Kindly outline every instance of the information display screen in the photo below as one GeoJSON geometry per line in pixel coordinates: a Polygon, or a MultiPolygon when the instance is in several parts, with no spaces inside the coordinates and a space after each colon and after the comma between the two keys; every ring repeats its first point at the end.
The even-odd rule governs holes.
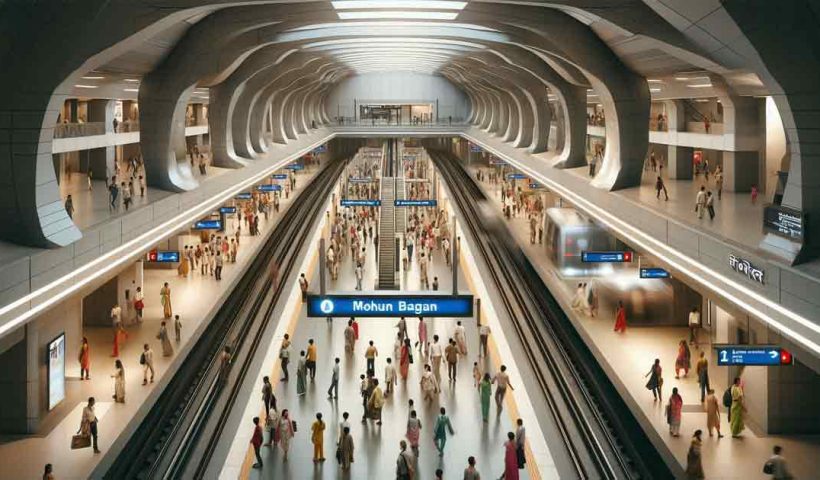
{"type": "Polygon", "coordinates": [[[437,206],[437,200],[433,199],[417,199],[413,200],[407,199],[395,199],[394,202],[394,206],[399,207],[433,207],[437,206]]]}
{"type": "Polygon", "coordinates": [[[271,179],[278,180],[287,180],[289,176],[288,174],[272,174],[271,177],[271,179]]]}
{"type": "Polygon", "coordinates": [[[785,349],[775,346],[726,345],[715,346],[717,357],[718,366],[726,366],[730,365],[741,366],[768,366],[793,365],[793,357],[791,353],[785,349]]]}
{"type": "Polygon", "coordinates": [[[180,251],[158,251],[154,250],[149,252],[147,256],[149,262],[156,263],[174,263],[180,261],[180,251]]]}
{"type": "Polygon", "coordinates": [[[47,344],[48,390],[48,410],[52,409],[65,399],[65,334],[63,333],[47,344]]]}
{"type": "Polygon", "coordinates": [[[327,295],[323,296],[315,295],[309,295],[308,300],[308,317],[326,317],[330,316],[351,317],[386,317],[419,316],[450,317],[473,317],[473,295],[327,295]]]}
{"type": "Polygon", "coordinates": [[[285,167],[284,168],[288,170],[304,170],[304,166],[303,164],[295,163],[293,164],[291,164],[285,167]]]}
{"type": "Polygon", "coordinates": [[[221,220],[215,219],[209,219],[207,220],[201,220],[197,222],[193,225],[193,230],[221,230],[222,226],[221,220]]]}
{"type": "Polygon", "coordinates": [[[339,202],[341,206],[359,206],[376,207],[381,205],[381,200],[375,199],[343,199],[339,202]]]}
{"type": "Polygon", "coordinates": [[[617,251],[605,252],[583,251],[581,255],[583,263],[627,263],[632,261],[633,252],[629,251],[617,251]]]}
{"type": "Polygon", "coordinates": [[[267,192],[280,191],[282,190],[282,186],[277,184],[262,184],[264,185],[259,185],[257,186],[257,190],[263,192],[267,192]]]}
{"type": "Polygon", "coordinates": [[[237,194],[234,198],[238,200],[250,200],[252,197],[252,193],[248,192],[244,192],[237,194]]]}
{"type": "Polygon", "coordinates": [[[801,212],[785,207],[777,205],[769,205],[764,208],[764,228],[769,232],[797,241],[803,242],[805,217],[801,212]]]}
{"type": "Polygon", "coordinates": [[[670,278],[670,273],[666,270],[662,268],[654,267],[649,268],[640,268],[640,278],[645,279],[659,279],[670,278]]]}
{"type": "Polygon", "coordinates": [[[219,212],[219,213],[224,214],[235,214],[237,210],[238,209],[234,206],[226,206],[224,207],[220,207],[219,212]]]}
{"type": "Polygon", "coordinates": [[[519,173],[511,173],[507,175],[507,178],[513,180],[521,180],[526,179],[529,177],[525,174],[519,173]]]}

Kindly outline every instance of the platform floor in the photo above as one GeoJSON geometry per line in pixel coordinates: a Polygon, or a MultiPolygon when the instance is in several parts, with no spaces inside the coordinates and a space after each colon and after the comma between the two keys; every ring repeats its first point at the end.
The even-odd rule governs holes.
{"type": "MultiPolygon", "coordinates": [[[[69,176],[61,172],[60,193],[63,204],[70,193],[72,198],[75,211],[73,217],[75,224],[82,230],[104,222],[110,219],[127,213],[122,200],[122,191],[118,196],[115,209],[111,207],[107,182],[102,173],[93,173],[92,190],[88,190],[88,182],[86,173],[73,173],[69,176]]],[[[138,181],[135,180],[133,201],[129,208],[130,211],[168,197],[175,193],[150,187],[145,188],[145,195],[141,197],[138,181]]],[[[200,174],[198,169],[195,169],[193,175],[196,180],[202,182],[230,171],[230,169],[216,167],[208,165],[204,176],[200,174]]],[[[120,161],[120,174],[117,180],[119,186],[123,181],[127,184],[131,177],[130,173],[126,173],[126,162],[120,161]]],[[[144,170],[140,169],[137,178],[141,175],[145,176],[144,170]]]]}
{"type": "MultiPolygon", "coordinates": [[[[753,204],[750,193],[737,193],[724,190],[719,200],[714,174],[710,174],[708,180],[702,175],[691,180],[669,179],[666,167],[661,174],[669,196],[668,202],[662,192],[657,199],[655,187],[657,172],[643,170],[641,187],[624,189],[614,193],[657,210],[676,220],[714,234],[719,237],[757,251],[764,236],[762,226],[764,205],[770,201],[768,196],[761,193],[753,204]],[[701,186],[705,186],[707,191],[711,191],[714,197],[715,219],[710,219],[708,213],[704,212],[703,218],[698,218],[694,208],[696,196],[701,186]]],[[[575,175],[588,178],[588,166],[567,170],[575,175]]]]}
{"type": "MultiPolygon", "coordinates": [[[[631,394],[634,400],[681,464],[685,466],[687,453],[692,433],[697,429],[704,429],[703,463],[707,479],[743,479],[766,478],[761,474],[763,463],[770,457],[773,445],[782,445],[794,478],[815,478],[820,467],[820,436],[768,436],[759,434],[747,425],[741,439],[733,439],[729,434],[728,419],[721,404],[721,425],[725,438],[709,437],[706,431],[706,415],[699,401],[700,395],[696,376],[692,370],[688,376],[675,379],[674,368],[678,341],[688,338],[688,329],[684,327],[629,327],[624,335],[613,332],[615,299],[600,296],[600,314],[593,318],[575,311],[567,312],[594,341],[596,346],[631,394]],[[678,387],[684,402],[681,436],[676,438],[669,435],[664,412],[672,387],[678,387]],[[651,393],[645,387],[645,377],[655,357],[660,358],[664,373],[663,402],[654,402],[651,393]]],[[[579,279],[567,280],[559,277],[543,246],[529,243],[529,229],[525,215],[507,221],[513,234],[554,295],[561,296],[569,302],[579,279]]],[[[710,378],[719,401],[726,386],[721,380],[729,377],[725,367],[719,367],[710,357],[710,378]]],[[[500,212],[499,187],[485,182],[479,182],[480,186],[497,205],[500,212]]],[[[711,358],[711,348],[706,344],[701,347],[711,358]]],[[[474,179],[477,163],[469,168],[474,179]]],[[[692,348],[693,360],[701,350],[692,348]]],[[[700,341],[705,342],[707,333],[701,332],[700,341]]],[[[653,189],[651,199],[655,201],[653,189]]],[[[732,212],[729,216],[741,214],[732,212]]]]}
{"type": "MultiPolygon", "coordinates": [[[[471,375],[473,362],[477,360],[478,329],[472,320],[464,320],[468,338],[468,355],[459,359],[456,383],[448,382],[446,365],[442,365],[442,391],[438,400],[428,404],[422,400],[419,384],[424,358],[416,348],[407,383],[400,380],[393,394],[386,397],[382,427],[371,421],[362,424],[362,401],[359,395],[359,377],[366,369],[364,354],[368,341],[372,339],[380,353],[376,363],[377,376],[383,384],[386,357],[395,357],[393,350],[397,319],[359,318],[360,337],[353,354],[345,355],[343,334],[347,319],[336,318],[331,323],[323,319],[306,318],[303,307],[292,337],[294,353],[306,348],[308,339],[313,337],[319,348],[318,368],[315,381],[308,380],[307,394],[301,398],[296,395],[295,362],[290,365],[291,380],[287,383],[275,382],[275,389],[279,410],[287,408],[299,427],[286,463],[279,448],[262,447],[264,469],[251,471],[251,479],[279,478],[310,479],[360,478],[383,479],[394,478],[400,439],[404,439],[409,416],[408,399],[413,399],[422,427],[417,478],[433,478],[436,468],[443,468],[446,478],[460,478],[469,456],[474,455],[483,478],[497,478],[503,470],[503,446],[507,432],[512,430],[512,421],[506,409],[498,416],[493,401],[489,423],[482,424],[479,399],[471,375]],[[334,458],[335,444],[343,411],[349,412],[354,445],[354,462],[349,472],[342,472],[334,458]],[[449,436],[443,457],[439,457],[434,446],[432,429],[440,406],[446,407],[456,435],[449,436]],[[309,430],[317,412],[322,412],[327,426],[325,437],[325,463],[313,464],[309,430]],[[339,400],[328,400],[332,360],[336,355],[342,359],[339,400]]],[[[349,255],[341,262],[339,279],[328,284],[329,291],[352,291],[356,284],[349,255]]],[[[452,272],[445,264],[441,250],[434,251],[430,277],[438,275],[441,291],[451,289],[452,272]]],[[[457,320],[448,318],[427,318],[428,336],[438,334],[444,341],[452,335],[457,320]]],[[[418,265],[414,262],[402,275],[403,291],[419,290],[418,265]]],[[[376,277],[375,251],[371,240],[368,245],[364,285],[372,285],[376,277]]],[[[408,318],[408,332],[413,344],[418,338],[418,319],[408,318]]],[[[479,362],[483,370],[495,373],[497,366],[487,357],[479,362]]],[[[520,470],[522,479],[528,479],[527,470],[520,470]]],[[[317,286],[318,274],[310,283],[317,286]]]]}
{"type": "MultiPolygon", "coordinates": [[[[75,358],[67,359],[66,405],[74,405],[44,436],[8,437],[0,438],[0,479],[29,479],[40,478],[44,463],[53,463],[56,479],[86,479],[104,456],[110,445],[121,433],[152,392],[161,384],[180,350],[192,342],[195,330],[205,320],[225,286],[241,274],[254,255],[255,250],[295,198],[292,193],[289,199],[281,198],[279,215],[272,212],[269,221],[260,218],[260,235],[251,237],[244,225],[236,264],[225,262],[221,281],[217,282],[212,276],[202,276],[196,268],[186,279],[179,276],[176,269],[165,270],[145,269],[143,290],[146,295],[143,323],[126,325],[129,336],[126,343],[120,347],[120,358],[123,362],[126,379],[126,403],[113,404],[113,380],[110,376],[114,370],[111,329],[106,327],[87,327],[83,330],[91,346],[91,381],[79,381],[79,366],[75,358]],[[180,343],[174,342],[175,353],[170,357],[163,357],[161,344],[156,338],[163,317],[158,292],[164,282],[170,282],[174,314],[180,314],[183,325],[180,343]],[[96,411],[99,421],[99,441],[102,454],[96,455],[89,449],[72,451],[70,447],[71,437],[79,427],[82,410],[91,395],[97,399],[96,411]],[[139,361],[143,343],[149,343],[154,351],[155,383],[142,386],[143,374],[139,361]]],[[[297,173],[297,194],[320,169],[311,165],[305,170],[297,173]]],[[[123,307],[123,319],[131,318],[132,314],[123,307]]],[[[198,237],[190,236],[190,244],[199,244],[198,237]]],[[[170,321],[167,328],[173,339],[173,327],[170,321]]]]}

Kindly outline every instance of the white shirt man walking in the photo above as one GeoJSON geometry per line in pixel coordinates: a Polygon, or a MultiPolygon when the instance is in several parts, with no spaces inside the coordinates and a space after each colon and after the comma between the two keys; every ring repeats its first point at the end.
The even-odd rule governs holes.
{"type": "Polygon", "coordinates": [[[143,368],[143,385],[147,385],[148,381],[148,372],[151,371],[150,382],[153,383],[154,381],[155,372],[154,369],[154,352],[147,343],[144,345],[144,349],[141,355],[140,362],[143,368]]]}

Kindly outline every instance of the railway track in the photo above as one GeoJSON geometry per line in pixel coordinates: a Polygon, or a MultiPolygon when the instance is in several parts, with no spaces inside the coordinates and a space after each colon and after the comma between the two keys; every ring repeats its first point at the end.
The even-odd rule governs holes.
{"type": "Polygon", "coordinates": [[[330,193],[346,162],[338,160],[330,162],[294,200],[234,289],[196,343],[159,398],[103,477],[107,479],[151,479],[204,478],[229,416],[268,328],[275,328],[272,313],[287,284],[278,280],[289,277],[303,248],[308,240],[330,193]],[[220,354],[226,346],[231,349],[232,360],[228,369],[221,367],[220,354]]]}
{"type": "Polygon", "coordinates": [[[674,478],[674,474],[663,460],[589,349],[525,255],[515,243],[509,241],[510,235],[498,215],[488,216],[485,195],[461,166],[458,158],[447,152],[428,150],[448,187],[454,202],[464,220],[465,228],[475,241],[480,259],[488,268],[481,270],[486,272],[499,302],[515,331],[538,388],[529,390],[541,394],[550,416],[549,422],[560,437],[560,442],[549,442],[553,457],[569,465],[560,473],[568,478],[635,479],[674,478]]]}

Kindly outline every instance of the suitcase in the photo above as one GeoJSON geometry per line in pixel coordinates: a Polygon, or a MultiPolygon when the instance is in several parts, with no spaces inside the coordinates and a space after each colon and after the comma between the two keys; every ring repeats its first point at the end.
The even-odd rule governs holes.
{"type": "Polygon", "coordinates": [[[72,437],[71,446],[72,450],[76,449],[80,449],[87,448],[91,446],[91,436],[89,435],[77,434],[72,437]]]}

